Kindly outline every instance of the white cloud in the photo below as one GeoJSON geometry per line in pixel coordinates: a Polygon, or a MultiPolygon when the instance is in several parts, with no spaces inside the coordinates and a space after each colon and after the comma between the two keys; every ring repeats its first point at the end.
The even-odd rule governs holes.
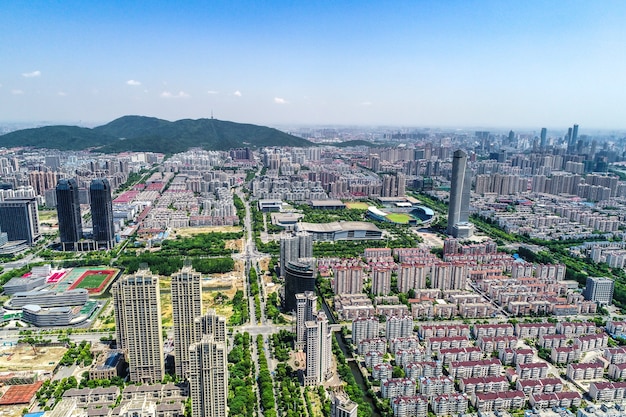
{"type": "Polygon", "coordinates": [[[206,92],[208,93],[206,94],[215,95],[220,93],[218,91],[210,90],[206,92]]]}
{"type": "Polygon", "coordinates": [[[131,79],[126,82],[127,85],[134,86],[140,86],[142,82],[131,79]]]}
{"type": "Polygon", "coordinates": [[[19,89],[15,89],[11,91],[11,94],[16,95],[20,95],[24,94],[24,91],[19,89]]]}
{"type": "Polygon", "coordinates": [[[172,93],[168,91],[164,91],[159,95],[163,98],[189,98],[190,96],[189,94],[183,91],[179,91],[178,93],[172,93]]]}
{"type": "Polygon", "coordinates": [[[287,102],[284,98],[276,97],[274,99],[274,103],[279,104],[288,104],[288,100],[287,102]]]}
{"type": "Polygon", "coordinates": [[[370,106],[374,103],[367,101],[363,102],[361,102],[360,105],[363,106],[370,106]]]}
{"type": "Polygon", "coordinates": [[[241,97],[242,95],[242,93],[238,90],[234,92],[233,95],[238,96],[236,97],[241,97]]]}
{"type": "Polygon", "coordinates": [[[32,78],[41,76],[41,71],[37,70],[35,71],[24,73],[22,73],[22,76],[26,78],[32,78]]]}
{"type": "Polygon", "coordinates": [[[63,91],[60,91],[56,94],[59,96],[63,97],[67,96],[67,93],[63,91]]]}

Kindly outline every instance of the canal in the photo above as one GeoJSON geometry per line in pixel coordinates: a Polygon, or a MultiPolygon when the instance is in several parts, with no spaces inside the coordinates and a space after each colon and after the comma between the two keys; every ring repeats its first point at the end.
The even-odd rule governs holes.
{"type": "MultiPolygon", "coordinates": [[[[344,342],[340,332],[335,332],[335,338],[339,346],[345,357],[348,364],[357,384],[363,393],[363,398],[365,402],[369,404],[372,411],[371,417],[381,417],[374,403],[372,398],[368,395],[363,376],[352,354],[344,342]]],[[[330,323],[332,324],[336,324],[336,322],[325,299],[321,297],[322,301],[322,306],[324,311],[327,316],[330,323]]]]}

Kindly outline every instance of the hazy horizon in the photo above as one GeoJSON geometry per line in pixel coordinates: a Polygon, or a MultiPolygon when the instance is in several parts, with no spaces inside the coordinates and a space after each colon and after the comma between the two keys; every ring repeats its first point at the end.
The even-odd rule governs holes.
{"type": "Polygon", "coordinates": [[[441,2],[413,1],[388,3],[375,2],[232,2],[187,2],[182,5],[159,1],[141,4],[62,1],[54,3],[37,2],[3,2],[0,6],[3,41],[0,45],[0,117],[6,123],[70,122],[99,125],[131,113],[170,120],[208,118],[274,126],[364,126],[468,128],[521,129],[538,132],[543,126],[557,130],[579,123],[582,131],[617,131],[626,129],[621,100],[626,82],[626,57],[623,53],[626,35],[622,21],[626,13],[626,2],[525,2],[521,4],[495,1],[441,2]]]}

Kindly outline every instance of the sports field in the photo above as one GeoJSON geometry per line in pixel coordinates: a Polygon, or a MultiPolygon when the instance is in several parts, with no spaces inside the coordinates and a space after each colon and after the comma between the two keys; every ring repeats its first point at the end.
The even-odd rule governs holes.
{"type": "Polygon", "coordinates": [[[388,218],[387,219],[395,223],[404,224],[408,224],[409,222],[412,218],[410,215],[403,213],[389,213],[386,217],[388,218]]]}
{"type": "Polygon", "coordinates": [[[352,209],[367,210],[369,206],[367,203],[361,202],[346,202],[345,204],[347,209],[352,209]]]}
{"type": "Polygon", "coordinates": [[[105,287],[109,280],[113,278],[118,271],[115,269],[109,269],[101,270],[98,269],[94,270],[88,270],[81,275],[68,289],[81,288],[85,288],[91,293],[99,293],[105,287]]]}

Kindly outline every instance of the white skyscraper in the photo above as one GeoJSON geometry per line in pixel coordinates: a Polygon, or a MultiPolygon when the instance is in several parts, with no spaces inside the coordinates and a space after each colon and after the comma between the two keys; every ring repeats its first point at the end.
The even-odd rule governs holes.
{"type": "Polygon", "coordinates": [[[327,380],[330,376],[330,372],[332,348],[332,333],[325,313],[319,312],[316,319],[305,323],[306,331],[306,346],[305,350],[306,358],[306,366],[304,378],[304,385],[309,386],[318,385],[327,380]]]}
{"type": "Polygon", "coordinates": [[[313,292],[307,291],[308,292],[296,294],[296,334],[295,349],[305,349],[306,343],[306,322],[314,320],[317,313],[317,297],[313,292]]]}

